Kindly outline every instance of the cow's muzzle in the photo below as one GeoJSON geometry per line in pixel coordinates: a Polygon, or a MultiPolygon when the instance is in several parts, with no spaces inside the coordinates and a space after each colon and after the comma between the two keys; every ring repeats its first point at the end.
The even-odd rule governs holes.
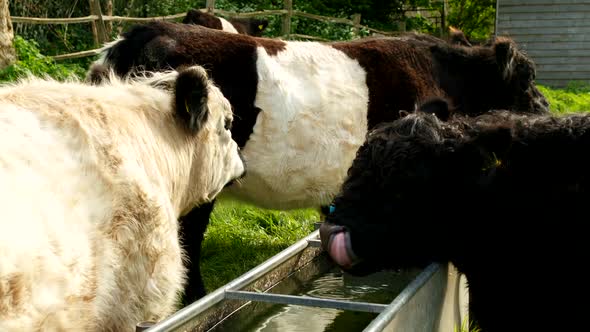
{"type": "Polygon", "coordinates": [[[320,227],[320,236],[322,247],[330,256],[334,262],[347,271],[360,262],[360,259],[354,254],[351,243],[350,232],[343,226],[335,225],[324,221],[320,227]]]}

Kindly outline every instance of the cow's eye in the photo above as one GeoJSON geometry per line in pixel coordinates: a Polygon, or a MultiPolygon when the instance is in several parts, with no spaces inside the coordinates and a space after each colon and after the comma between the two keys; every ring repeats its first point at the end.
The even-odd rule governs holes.
{"type": "Polygon", "coordinates": [[[232,126],[232,120],[228,118],[226,118],[225,121],[224,127],[226,130],[230,130],[232,126]]]}

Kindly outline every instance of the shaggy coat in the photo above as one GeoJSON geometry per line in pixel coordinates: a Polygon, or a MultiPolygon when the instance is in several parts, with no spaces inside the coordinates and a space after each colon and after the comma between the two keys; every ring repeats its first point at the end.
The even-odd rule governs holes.
{"type": "MultiPolygon", "coordinates": [[[[358,148],[364,141],[367,130],[380,123],[398,118],[399,110],[414,111],[417,102],[430,95],[448,96],[460,113],[479,114],[493,107],[505,107],[527,113],[543,113],[548,111],[547,101],[534,85],[535,71],[533,63],[508,39],[499,38],[486,47],[467,47],[455,46],[431,36],[410,34],[392,38],[369,38],[352,41],[325,43],[275,40],[228,33],[197,26],[164,22],[136,26],[123,34],[121,39],[107,46],[98,62],[111,67],[120,75],[127,75],[141,69],[156,70],[188,64],[201,64],[206,68],[232,105],[236,118],[231,134],[242,149],[248,168],[248,174],[241,183],[227,188],[224,193],[265,208],[282,209],[317,207],[329,204],[342,184],[358,148]]],[[[184,228],[194,239],[187,247],[191,261],[187,297],[191,302],[205,293],[198,267],[202,235],[207,225],[212,206],[202,206],[202,211],[193,211],[183,219],[184,228]]]]}
{"type": "Polygon", "coordinates": [[[229,129],[232,119],[230,104],[208,78],[204,69],[194,66],[178,72],[162,73],[129,81],[119,81],[113,74],[109,82],[97,87],[74,81],[64,82],[31,78],[0,88],[0,179],[0,331],[133,331],[139,321],[160,320],[174,311],[185,275],[178,233],[178,217],[195,206],[211,201],[229,181],[242,175],[244,167],[229,129]]]}
{"type": "Polygon", "coordinates": [[[432,261],[453,263],[467,278],[470,292],[470,315],[484,331],[572,331],[588,324],[581,314],[588,305],[572,305],[588,296],[588,283],[578,267],[590,258],[588,234],[582,220],[590,197],[590,115],[542,116],[524,116],[504,111],[493,111],[475,118],[453,115],[445,122],[440,121],[434,113],[446,118],[446,101],[436,100],[423,106],[423,111],[381,126],[368,134],[367,140],[359,150],[340,192],[334,201],[334,212],[328,215],[320,231],[323,246],[338,265],[350,273],[363,275],[384,268],[423,266],[432,261]]]}
{"type": "Polygon", "coordinates": [[[214,29],[221,30],[232,33],[238,33],[252,36],[261,37],[268,24],[268,20],[251,18],[230,18],[229,20],[195,9],[190,9],[181,23],[199,25],[214,29]]]}

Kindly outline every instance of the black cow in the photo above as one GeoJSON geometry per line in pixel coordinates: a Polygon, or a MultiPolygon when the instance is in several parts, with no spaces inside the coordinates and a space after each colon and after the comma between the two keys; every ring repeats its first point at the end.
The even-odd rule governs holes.
{"type": "MultiPolygon", "coordinates": [[[[433,94],[450,98],[459,113],[480,114],[491,108],[510,108],[520,112],[537,114],[548,112],[548,103],[534,84],[535,70],[533,62],[520,52],[512,40],[499,37],[487,46],[461,47],[428,35],[412,34],[389,38],[372,38],[328,43],[287,41],[227,33],[198,26],[165,22],[154,22],[134,27],[122,35],[121,40],[107,47],[98,63],[113,67],[120,76],[129,75],[141,70],[160,70],[194,63],[203,65],[231,103],[235,116],[232,135],[241,147],[249,173],[241,182],[227,188],[224,193],[264,208],[285,209],[319,207],[330,203],[339,189],[359,147],[364,142],[366,131],[381,123],[398,119],[400,109],[412,112],[423,99],[433,94]]],[[[191,211],[183,220],[184,231],[195,240],[186,244],[193,266],[189,266],[188,300],[193,300],[204,295],[198,264],[200,245],[212,206],[191,211]]]]}
{"type": "Polygon", "coordinates": [[[590,114],[576,114],[559,117],[547,115],[524,116],[505,111],[492,111],[474,118],[449,114],[446,101],[437,99],[425,104],[422,111],[410,114],[394,122],[382,124],[368,134],[367,140],[359,150],[340,192],[334,200],[334,209],[320,229],[322,244],[338,265],[352,274],[365,275],[381,269],[424,265],[430,262],[452,262],[467,279],[470,296],[470,315],[484,331],[575,331],[587,325],[583,312],[589,307],[585,302],[589,288],[583,268],[584,262],[590,258],[590,243],[583,219],[590,196],[590,114]]]}

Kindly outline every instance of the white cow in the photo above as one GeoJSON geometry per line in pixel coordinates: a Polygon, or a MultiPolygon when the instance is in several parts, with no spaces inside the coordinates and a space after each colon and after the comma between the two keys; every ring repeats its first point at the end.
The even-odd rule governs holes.
{"type": "Polygon", "coordinates": [[[227,183],[244,174],[244,166],[229,129],[232,119],[230,104],[200,66],[193,66],[183,70],[150,75],[123,81],[111,75],[110,82],[95,87],[77,81],[61,82],[33,77],[0,88],[0,291],[0,331],[132,331],[138,321],[161,319],[172,312],[183,288],[185,271],[178,235],[178,217],[196,205],[211,201],[227,183]]]}

